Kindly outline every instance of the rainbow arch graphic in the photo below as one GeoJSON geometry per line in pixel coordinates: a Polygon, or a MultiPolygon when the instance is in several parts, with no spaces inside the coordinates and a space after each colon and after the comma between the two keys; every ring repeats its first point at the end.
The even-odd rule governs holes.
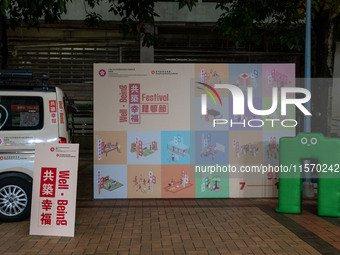
{"type": "Polygon", "coordinates": [[[213,94],[208,90],[209,89],[212,91],[214,92],[214,93],[217,97],[218,98],[221,105],[222,107],[222,102],[220,96],[216,90],[211,86],[205,83],[201,82],[196,82],[199,84],[204,86],[208,88],[208,89],[205,89],[207,88],[197,87],[197,88],[204,91],[206,93],[211,97],[215,104],[216,106],[217,104],[217,103],[213,94]]]}

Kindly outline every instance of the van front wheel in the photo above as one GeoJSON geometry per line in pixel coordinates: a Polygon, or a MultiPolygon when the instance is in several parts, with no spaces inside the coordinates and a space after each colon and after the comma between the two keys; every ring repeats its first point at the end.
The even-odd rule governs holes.
{"type": "Polygon", "coordinates": [[[24,220],[30,215],[31,199],[31,195],[32,187],[30,183],[20,178],[12,177],[8,177],[0,180],[0,220],[8,222],[24,220]]]}

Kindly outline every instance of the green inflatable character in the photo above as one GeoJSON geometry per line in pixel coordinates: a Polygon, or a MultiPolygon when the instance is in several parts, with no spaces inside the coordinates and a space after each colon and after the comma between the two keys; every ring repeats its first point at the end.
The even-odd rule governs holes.
{"type": "Polygon", "coordinates": [[[300,133],[295,137],[284,137],[280,139],[280,163],[281,169],[279,179],[279,203],[276,212],[287,213],[301,213],[302,181],[302,175],[303,171],[313,170],[318,172],[318,215],[323,216],[327,216],[340,217],[340,139],[336,138],[329,138],[325,137],[320,133],[300,133]],[[317,160],[318,164],[311,164],[303,166],[302,161],[312,159],[317,160]]]}

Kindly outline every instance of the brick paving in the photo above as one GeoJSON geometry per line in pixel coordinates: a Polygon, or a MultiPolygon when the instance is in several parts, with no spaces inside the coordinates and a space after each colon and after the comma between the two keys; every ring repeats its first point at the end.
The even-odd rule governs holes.
{"type": "Polygon", "coordinates": [[[306,212],[302,215],[290,215],[288,216],[294,220],[294,221],[307,229],[317,235],[322,239],[329,243],[339,250],[340,250],[340,227],[332,224],[326,221],[321,217],[314,215],[309,212],[306,212]],[[310,223],[313,222],[313,224],[310,223]]]}
{"type": "Polygon", "coordinates": [[[59,255],[78,254],[150,254],[154,255],[161,254],[256,254],[317,254],[340,255],[340,218],[320,217],[316,215],[317,201],[313,200],[304,200],[303,205],[303,211],[301,215],[279,214],[274,210],[277,206],[277,199],[175,199],[119,200],[91,200],[93,187],[93,166],[91,161],[82,161],[79,166],[78,194],[75,238],[63,237],[29,236],[29,220],[15,223],[0,223],[0,255],[14,255],[55,254],[59,255]]]}
{"type": "MultiPolygon", "coordinates": [[[[306,210],[300,215],[277,214],[274,210],[277,203],[277,199],[184,199],[160,200],[91,200],[77,201],[77,222],[75,238],[63,237],[29,236],[29,221],[14,223],[0,223],[0,255],[16,254],[107,254],[237,254],[340,254],[339,246],[340,234],[339,219],[333,218],[333,223],[306,210]]],[[[316,206],[316,201],[306,201],[311,206],[316,206]]]]}

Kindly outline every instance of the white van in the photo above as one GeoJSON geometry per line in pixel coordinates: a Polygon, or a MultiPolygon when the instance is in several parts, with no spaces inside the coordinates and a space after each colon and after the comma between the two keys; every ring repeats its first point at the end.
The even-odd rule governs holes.
{"type": "Polygon", "coordinates": [[[16,221],[24,219],[28,217],[30,213],[31,195],[35,152],[34,149],[36,143],[65,143],[69,142],[69,135],[67,127],[67,119],[64,100],[64,94],[60,88],[49,88],[47,85],[48,76],[44,74],[37,78],[35,73],[29,72],[20,72],[0,71],[0,81],[10,78],[12,80],[18,78],[31,81],[33,77],[35,81],[41,79],[42,83],[37,86],[20,88],[12,86],[4,86],[0,84],[0,221],[16,221]]]}

